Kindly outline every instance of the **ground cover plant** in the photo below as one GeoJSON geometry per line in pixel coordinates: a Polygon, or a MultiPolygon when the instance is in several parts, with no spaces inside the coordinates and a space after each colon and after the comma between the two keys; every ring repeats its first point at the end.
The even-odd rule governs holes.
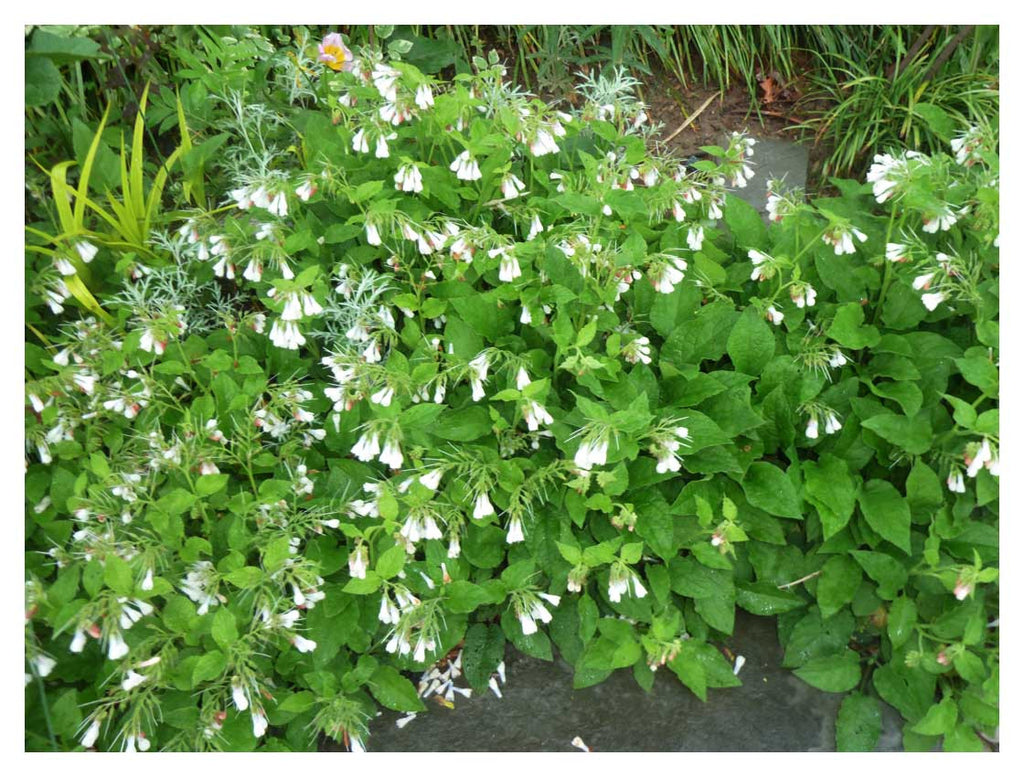
{"type": "Polygon", "coordinates": [[[648,690],[657,671],[670,671],[699,697],[741,681],[715,644],[733,630],[735,608],[776,617],[786,665],[813,687],[846,694],[837,719],[837,748],[871,749],[879,736],[882,700],[901,712],[907,749],[981,750],[998,725],[998,129],[933,112],[931,128],[948,142],[941,153],[879,148],[865,180],[833,180],[838,196],[808,198],[776,181],[766,193],[770,223],[728,190],[746,186],[757,158],[755,141],[739,133],[692,165],[655,154],[645,140],[646,114],[628,79],[591,77],[576,108],[547,105],[513,85],[497,56],[472,60],[472,71],[444,81],[401,59],[410,49],[383,29],[362,47],[334,32],[317,39],[297,30],[290,46],[246,37],[247,61],[224,62],[236,41],[225,38],[197,53],[155,106],[144,90],[135,116],[108,129],[104,113],[74,160],[45,164],[47,190],[31,201],[26,236],[26,748],[34,750],[307,750],[329,737],[354,750],[373,748],[366,724],[379,707],[414,713],[426,707],[410,677],[438,664],[457,668],[471,693],[499,686],[506,644],[537,658],[565,657],[580,688],[625,668],[648,690]],[[166,144],[158,159],[147,135],[166,144]]]}

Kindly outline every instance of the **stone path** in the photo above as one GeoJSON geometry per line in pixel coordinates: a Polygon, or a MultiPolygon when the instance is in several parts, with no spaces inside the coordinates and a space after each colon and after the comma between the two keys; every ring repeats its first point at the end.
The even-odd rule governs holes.
{"type": "MultiPolygon", "coordinates": [[[[401,730],[394,723],[403,715],[387,711],[370,724],[369,751],[511,752],[580,752],[570,744],[577,735],[595,752],[624,751],[661,752],[698,751],[831,751],[835,749],[834,718],[844,695],[817,691],[780,666],[783,653],[776,636],[774,618],[764,618],[737,611],[735,634],[727,643],[731,650],[747,659],[739,675],[742,687],[708,690],[708,701],[704,704],[665,669],[659,671],[651,693],[644,692],[633,680],[631,670],[620,670],[596,686],[573,691],[571,667],[563,661],[545,662],[509,650],[506,657],[506,683],[501,700],[491,692],[465,699],[457,695],[454,710],[432,704],[401,730]]],[[[879,750],[899,750],[901,743],[899,714],[886,706],[879,750]]]]}

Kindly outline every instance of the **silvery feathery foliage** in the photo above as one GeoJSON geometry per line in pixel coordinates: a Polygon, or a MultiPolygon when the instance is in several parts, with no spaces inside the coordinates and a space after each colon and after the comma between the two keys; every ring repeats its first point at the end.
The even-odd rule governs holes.
{"type": "Polygon", "coordinates": [[[280,113],[261,103],[247,104],[242,93],[231,91],[225,96],[212,98],[223,102],[229,110],[229,117],[218,123],[218,128],[230,133],[240,142],[230,144],[225,147],[223,155],[223,164],[239,185],[246,186],[256,182],[263,182],[274,175],[274,163],[288,152],[278,147],[272,140],[273,133],[287,123],[280,113]]]}
{"type": "Polygon", "coordinates": [[[273,82],[272,91],[276,94],[285,94],[290,104],[307,101],[314,103],[318,102],[318,95],[314,89],[310,74],[314,72],[317,63],[305,54],[309,47],[306,30],[296,30],[295,52],[282,52],[273,58],[272,64],[273,82]]]}
{"type": "Polygon", "coordinates": [[[635,89],[642,84],[639,80],[629,75],[623,66],[615,66],[609,76],[602,72],[596,75],[579,71],[575,74],[582,80],[577,88],[586,100],[600,104],[611,104],[618,103],[625,107],[636,104],[635,89]]]}
{"type": "Polygon", "coordinates": [[[495,65],[486,73],[493,74],[492,78],[482,79],[478,87],[478,96],[484,105],[483,115],[492,118],[501,107],[511,107],[516,110],[524,107],[532,94],[514,83],[503,78],[507,71],[504,65],[495,65]]]}
{"type": "Polygon", "coordinates": [[[636,89],[642,83],[627,73],[625,67],[617,66],[608,73],[592,74],[581,72],[575,73],[581,80],[576,89],[596,111],[596,118],[604,120],[618,119],[623,125],[623,130],[626,134],[639,133],[643,135],[649,135],[659,128],[648,121],[644,103],[636,97],[636,89]]]}
{"type": "Polygon", "coordinates": [[[319,328],[309,330],[309,334],[323,339],[328,347],[337,352],[365,349],[365,342],[351,338],[350,334],[354,329],[361,328],[369,330],[394,327],[393,319],[389,321],[390,311],[382,317],[381,310],[389,310],[380,299],[391,287],[387,277],[369,268],[351,268],[347,265],[341,265],[336,272],[337,285],[334,292],[323,305],[323,311],[318,320],[319,328]]]}
{"type": "Polygon", "coordinates": [[[226,317],[237,317],[244,300],[242,295],[230,293],[213,279],[206,282],[198,281],[185,265],[175,264],[168,267],[152,269],[137,281],[127,283],[120,293],[113,298],[112,303],[129,307],[137,317],[152,318],[179,305],[189,311],[189,328],[193,333],[204,334],[221,327],[226,317]]]}

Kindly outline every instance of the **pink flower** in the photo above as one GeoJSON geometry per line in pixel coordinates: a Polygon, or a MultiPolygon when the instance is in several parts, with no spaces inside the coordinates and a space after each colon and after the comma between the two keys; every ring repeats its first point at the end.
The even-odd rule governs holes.
{"type": "Polygon", "coordinates": [[[344,43],[339,33],[328,33],[319,46],[319,53],[318,60],[324,63],[331,69],[335,71],[345,71],[350,72],[354,70],[356,64],[351,51],[344,43]]]}

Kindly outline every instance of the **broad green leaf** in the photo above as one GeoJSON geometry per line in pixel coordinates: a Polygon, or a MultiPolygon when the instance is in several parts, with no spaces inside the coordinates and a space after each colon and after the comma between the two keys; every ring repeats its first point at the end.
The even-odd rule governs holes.
{"type": "Polygon", "coordinates": [[[400,572],[404,567],[406,560],[406,553],[404,547],[400,545],[394,545],[386,550],[379,556],[375,565],[374,570],[382,580],[389,580],[400,572]]]}
{"type": "Polygon", "coordinates": [[[48,57],[40,56],[31,57],[25,56],[25,87],[24,94],[26,107],[39,107],[47,105],[57,99],[61,90],[62,80],[60,71],[48,57]]]}
{"type": "Polygon", "coordinates": [[[980,353],[972,353],[971,355],[955,360],[956,365],[967,382],[981,389],[987,396],[994,397],[998,396],[999,384],[999,375],[997,367],[987,356],[980,353]]]}
{"type": "Polygon", "coordinates": [[[881,710],[877,699],[858,693],[851,693],[843,701],[840,707],[836,723],[836,736],[837,752],[871,752],[877,744],[882,729],[881,710]]]}
{"type": "Polygon", "coordinates": [[[106,585],[121,596],[128,596],[134,591],[134,585],[132,571],[128,563],[118,556],[111,554],[105,560],[103,578],[106,585]]]}
{"type": "Polygon", "coordinates": [[[785,653],[782,666],[789,668],[799,666],[815,658],[838,655],[844,651],[855,628],[855,620],[847,608],[824,621],[818,609],[812,607],[806,615],[799,620],[785,639],[785,653]]]}
{"type": "Polygon", "coordinates": [[[930,450],[933,440],[931,426],[928,418],[929,412],[925,411],[915,417],[911,417],[885,412],[861,421],[862,426],[880,435],[883,439],[913,455],[918,455],[926,453],[930,450]]]}
{"type": "Polygon", "coordinates": [[[870,527],[884,538],[909,554],[910,550],[910,526],[911,520],[910,511],[906,501],[893,485],[886,481],[875,479],[864,483],[858,495],[858,500],[861,511],[870,527]]]}
{"type": "Polygon", "coordinates": [[[451,611],[457,613],[470,613],[482,604],[490,602],[492,597],[485,589],[468,581],[454,581],[445,587],[444,595],[447,601],[447,608],[451,611]]]}
{"type": "Polygon", "coordinates": [[[692,557],[675,558],[668,564],[672,590],[681,595],[697,599],[714,596],[725,589],[731,591],[733,587],[731,575],[721,570],[707,568],[692,557]]]}
{"type": "Polygon", "coordinates": [[[745,200],[731,193],[726,195],[726,206],[724,210],[725,221],[735,240],[737,246],[745,250],[752,248],[761,248],[766,245],[768,233],[760,213],[745,200]]]}
{"type": "Polygon", "coordinates": [[[816,507],[821,518],[824,538],[828,539],[843,529],[852,517],[856,502],[856,489],[846,461],[826,452],[820,456],[817,462],[807,460],[802,463],[804,478],[804,498],[816,507]]]}
{"type": "Polygon", "coordinates": [[[822,573],[817,583],[816,596],[823,617],[827,618],[838,611],[853,599],[862,580],[862,571],[856,562],[848,556],[844,555],[831,557],[822,569],[822,573]]]}
{"type": "Polygon", "coordinates": [[[703,701],[707,702],[707,690],[706,674],[702,663],[694,659],[688,647],[688,643],[684,643],[678,655],[668,663],[669,668],[674,672],[681,682],[703,701]]]}
{"type": "Polygon", "coordinates": [[[915,721],[923,717],[933,702],[936,680],[935,676],[916,668],[907,667],[894,657],[892,661],[876,668],[872,676],[873,685],[881,698],[900,711],[905,719],[915,721]]]}
{"type": "Polygon", "coordinates": [[[730,333],[727,343],[727,348],[730,358],[738,371],[749,375],[758,376],[770,360],[775,356],[775,336],[771,328],[754,307],[748,307],[737,320],[730,333]]]}
{"type": "Polygon", "coordinates": [[[226,649],[230,647],[238,638],[238,630],[236,625],[235,616],[225,606],[217,609],[212,621],[211,630],[211,635],[220,647],[226,649]]]}
{"type": "Polygon", "coordinates": [[[920,410],[923,404],[923,394],[916,384],[909,382],[885,382],[877,383],[869,382],[869,387],[874,394],[881,397],[891,399],[898,403],[906,416],[915,416],[920,410]]]}
{"type": "Polygon", "coordinates": [[[766,582],[754,582],[746,583],[742,582],[737,584],[736,591],[736,604],[751,613],[762,616],[773,615],[801,608],[806,605],[805,600],[793,593],[766,582]]]}
{"type": "Polygon", "coordinates": [[[184,489],[178,488],[169,492],[156,501],[156,506],[162,511],[170,515],[178,515],[191,508],[195,500],[195,496],[184,489]]]}
{"type": "Polygon", "coordinates": [[[247,566],[232,571],[224,576],[224,579],[236,586],[243,589],[253,587],[259,584],[266,576],[263,570],[255,567],[247,566]]]}
{"type": "Polygon", "coordinates": [[[846,692],[856,687],[861,678],[860,659],[853,650],[847,650],[839,655],[814,659],[793,671],[796,675],[809,684],[818,689],[830,692],[846,692]]]}
{"type": "Polygon", "coordinates": [[[858,350],[878,344],[880,337],[878,330],[873,326],[863,326],[864,318],[864,308],[858,303],[848,303],[838,308],[833,321],[827,332],[828,336],[844,347],[858,350]]]}
{"type": "Polygon", "coordinates": [[[965,723],[959,723],[943,739],[943,751],[948,752],[984,752],[986,748],[971,726],[965,723]]]}
{"type": "Polygon", "coordinates": [[[413,684],[396,669],[386,664],[381,664],[369,679],[368,686],[370,691],[376,700],[389,709],[405,712],[418,712],[426,709],[419,697],[413,684]]]}
{"type": "Polygon", "coordinates": [[[315,703],[315,695],[309,690],[291,694],[284,699],[277,707],[277,712],[296,713],[301,713],[312,707],[315,703]]]}
{"type": "Polygon", "coordinates": [[[694,606],[696,611],[710,627],[724,634],[732,634],[734,629],[735,609],[735,593],[731,590],[726,591],[720,591],[711,596],[695,599],[694,606]]]}
{"type": "Polygon", "coordinates": [[[913,731],[920,734],[933,736],[949,734],[956,723],[958,715],[956,702],[948,696],[940,702],[932,705],[923,718],[912,727],[913,731]]]}
{"type": "Polygon", "coordinates": [[[802,519],[800,499],[791,481],[781,469],[766,462],[755,462],[749,468],[741,484],[747,499],[751,504],[773,515],[797,519],[802,519]]]}
{"type": "Polygon", "coordinates": [[[227,660],[224,654],[219,651],[212,651],[200,657],[193,667],[191,678],[194,687],[200,683],[217,679],[224,671],[227,664],[227,660]]]}
{"type": "Polygon", "coordinates": [[[942,505],[945,499],[941,483],[935,472],[923,461],[918,458],[907,477],[906,486],[907,500],[911,507],[936,507],[942,505]]]}
{"type": "Polygon", "coordinates": [[[908,577],[908,571],[899,561],[887,553],[863,550],[854,550],[849,552],[871,579],[878,583],[877,593],[882,598],[888,600],[894,599],[902,588],[906,585],[908,577]]]}
{"type": "Polygon", "coordinates": [[[209,496],[225,488],[229,479],[229,474],[210,474],[200,476],[196,481],[196,494],[200,496],[209,496]]]}
{"type": "Polygon", "coordinates": [[[495,671],[505,652],[505,638],[500,627],[495,624],[475,623],[468,628],[465,638],[462,663],[466,680],[478,692],[487,688],[489,678],[495,671]]]}
{"type": "Polygon", "coordinates": [[[352,578],[347,582],[342,590],[346,593],[351,593],[357,595],[367,595],[375,592],[380,589],[382,580],[379,574],[373,570],[367,570],[364,578],[352,578]]]}

